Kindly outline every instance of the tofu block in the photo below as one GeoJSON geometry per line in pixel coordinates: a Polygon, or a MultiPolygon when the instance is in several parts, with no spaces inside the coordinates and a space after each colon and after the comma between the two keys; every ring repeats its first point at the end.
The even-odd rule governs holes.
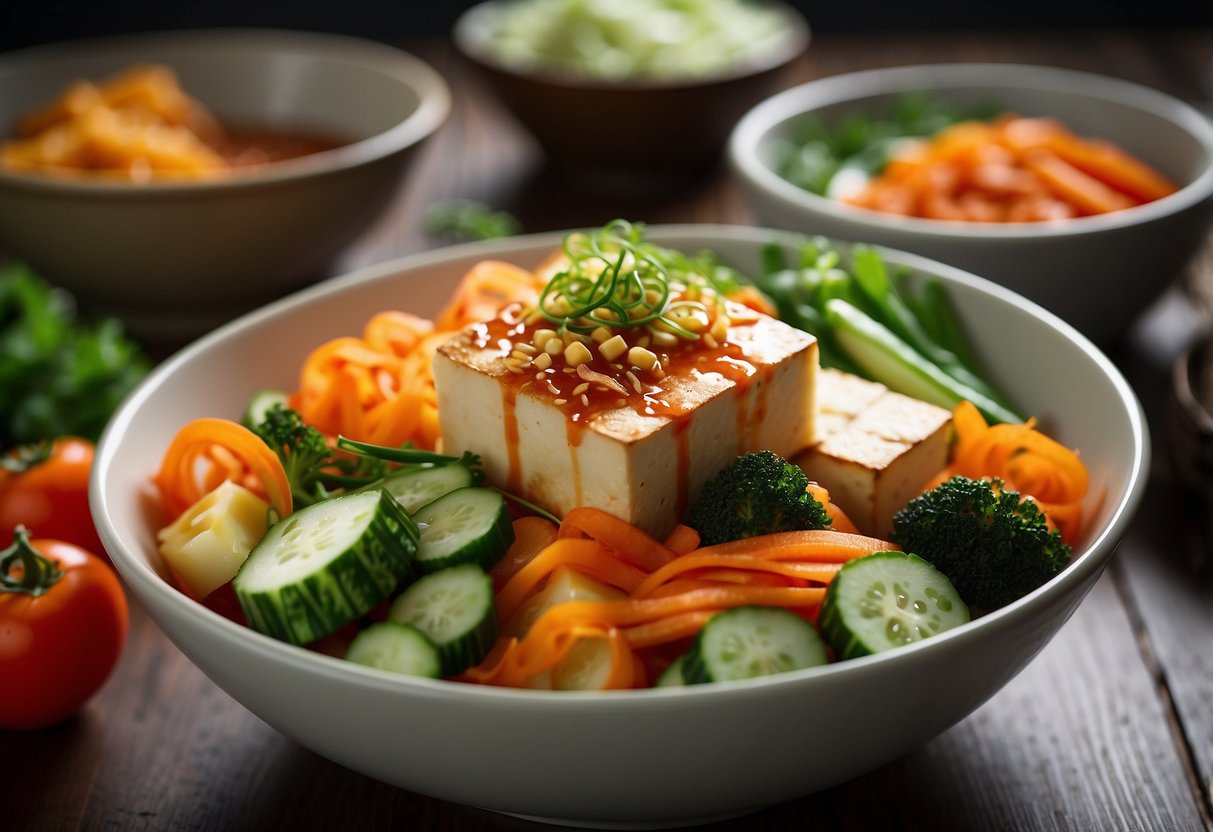
{"type": "Polygon", "coordinates": [[[951,414],[947,410],[888,390],[882,386],[834,370],[822,370],[819,377],[818,400],[819,441],[813,448],[795,459],[808,477],[827,488],[833,500],[864,533],[885,539],[891,531],[893,515],[924,487],[947,463],[951,431],[951,414]]]}
{"type": "MultiPolygon", "coordinates": [[[[591,383],[591,400],[582,401],[566,366],[518,372],[509,368],[509,358],[522,330],[512,330],[509,338],[478,324],[456,335],[437,350],[433,364],[444,448],[447,453],[469,451],[480,455],[488,481],[562,516],[579,505],[600,508],[661,539],[682,518],[704,483],[742,453],[765,448],[791,459],[814,442],[814,392],[818,360],[816,339],[764,314],[740,315],[729,329],[724,344],[715,349],[689,350],[667,356],[662,372],[627,381],[617,392],[591,383]]],[[[626,379],[626,364],[595,359],[586,366],[626,379]]]]}

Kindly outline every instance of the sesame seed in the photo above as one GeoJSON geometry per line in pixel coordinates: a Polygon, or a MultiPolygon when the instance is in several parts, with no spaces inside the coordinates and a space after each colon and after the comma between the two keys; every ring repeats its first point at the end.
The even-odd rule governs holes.
{"type": "Polygon", "coordinates": [[[561,406],[567,403],[567,400],[562,398],[558,398],[554,400],[554,405],[561,406]]]}

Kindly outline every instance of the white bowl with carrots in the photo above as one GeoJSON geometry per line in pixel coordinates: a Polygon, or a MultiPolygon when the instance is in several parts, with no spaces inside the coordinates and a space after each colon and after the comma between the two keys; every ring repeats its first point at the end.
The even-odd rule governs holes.
{"type": "MultiPolygon", "coordinates": [[[[492,810],[585,826],[690,825],[797,798],[872,770],[939,734],[988,700],[1051,639],[1099,577],[1143,495],[1149,458],[1147,427],[1133,392],[1109,360],[1073,328],[1007,289],[918,256],[886,251],[887,262],[908,266],[911,281],[939,278],[972,336],[977,354],[1004,391],[1061,443],[1080,448],[1091,480],[1086,523],[1070,564],[1051,581],[1003,608],[920,643],[873,656],[743,682],[617,691],[573,692],[509,689],[393,675],[265,636],[186,596],[174,586],[157,551],[156,532],[162,523],[151,482],[180,426],[204,416],[239,419],[252,395],[268,388],[293,389],[307,354],[327,340],[358,333],[375,313],[392,308],[432,318],[443,307],[459,279],[482,260],[501,260],[532,269],[559,246],[562,235],[546,234],[456,247],[380,265],[305,290],[222,327],[160,365],[118,411],[98,446],[90,493],[96,527],[126,583],[168,636],[212,679],[248,709],[309,749],[370,777],[426,795],[492,810]]],[[[795,247],[793,234],[724,225],[649,228],[649,239],[689,253],[710,249],[736,268],[755,274],[769,242],[795,247]]]]}
{"type": "Polygon", "coordinates": [[[823,78],[781,93],[750,110],[730,137],[729,157],[763,223],[806,233],[881,244],[927,256],[1000,282],[1058,314],[1103,346],[1119,339],[1137,315],[1169,287],[1206,238],[1213,215],[1213,125],[1192,107],[1159,91],[1114,78],[1050,67],[995,64],[941,64],[874,70],[823,78]],[[869,167],[856,176],[854,169],[818,188],[816,159],[808,158],[809,176],[790,148],[799,147],[807,123],[836,130],[845,122],[890,122],[900,103],[915,96],[949,110],[960,128],[925,119],[938,133],[921,141],[889,142],[886,150],[867,151],[869,163],[843,162],[843,168],[869,167]]]}

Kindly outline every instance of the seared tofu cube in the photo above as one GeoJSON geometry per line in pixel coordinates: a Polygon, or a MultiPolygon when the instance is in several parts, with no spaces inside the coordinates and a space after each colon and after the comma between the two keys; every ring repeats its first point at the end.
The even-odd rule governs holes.
{"type": "Polygon", "coordinates": [[[893,516],[947,464],[951,434],[951,415],[947,410],[891,391],[879,385],[833,370],[822,370],[819,380],[819,443],[795,460],[809,477],[829,490],[832,499],[864,533],[883,538],[891,533],[893,516]]]}
{"type": "MultiPolygon", "coordinates": [[[[659,362],[647,371],[618,356],[608,361],[605,340],[583,342],[593,359],[577,367],[532,328],[494,323],[467,328],[440,347],[433,360],[444,448],[447,453],[469,451],[480,455],[488,481],[561,516],[579,505],[599,508],[661,538],[680,521],[705,482],[743,453],[764,448],[791,459],[814,442],[814,395],[818,356],[814,337],[757,312],[738,311],[722,342],[712,338],[667,354],[650,345],[659,362]]],[[[586,354],[569,343],[568,354],[586,354]]]]}

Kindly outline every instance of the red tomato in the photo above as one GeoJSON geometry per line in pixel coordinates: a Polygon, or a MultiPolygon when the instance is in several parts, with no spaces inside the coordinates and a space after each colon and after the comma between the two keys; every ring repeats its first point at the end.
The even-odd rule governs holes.
{"type": "Polygon", "coordinates": [[[14,527],[23,525],[41,538],[49,538],[71,542],[108,561],[93,524],[88,504],[88,483],[95,447],[85,439],[63,437],[54,441],[48,458],[21,472],[0,471],[0,548],[10,544],[14,527]]]}
{"type": "Polygon", "coordinates": [[[7,590],[0,594],[0,729],[15,730],[34,729],[52,725],[70,717],[103,685],[119,658],[127,633],[129,620],[127,600],[118,578],[106,563],[77,546],[64,541],[42,539],[30,541],[30,546],[44,557],[43,568],[53,561],[62,574],[37,595],[13,586],[23,583],[27,561],[18,556],[6,568],[0,560],[0,580],[7,590]]]}

